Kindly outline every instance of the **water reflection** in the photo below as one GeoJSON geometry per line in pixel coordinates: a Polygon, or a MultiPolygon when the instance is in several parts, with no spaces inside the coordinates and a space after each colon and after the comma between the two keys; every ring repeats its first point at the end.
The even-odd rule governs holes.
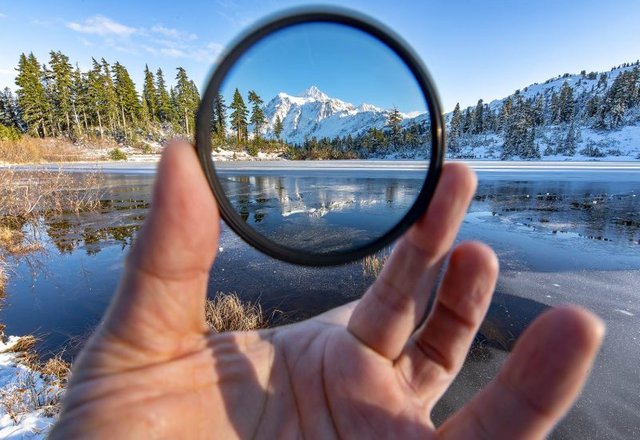
{"type": "Polygon", "coordinates": [[[242,219],[258,231],[272,240],[289,247],[316,253],[329,253],[361,246],[381,236],[395,225],[406,213],[413,204],[423,184],[424,176],[417,174],[408,175],[401,178],[369,176],[370,177],[311,173],[299,174],[289,173],[283,176],[264,174],[236,174],[226,173],[219,178],[229,200],[242,219]]]}

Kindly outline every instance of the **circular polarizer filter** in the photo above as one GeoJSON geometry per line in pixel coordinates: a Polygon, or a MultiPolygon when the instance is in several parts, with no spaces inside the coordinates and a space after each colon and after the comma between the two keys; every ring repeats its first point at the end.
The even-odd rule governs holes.
{"type": "Polygon", "coordinates": [[[223,56],[213,71],[198,111],[196,129],[198,155],[225,222],[244,240],[266,254],[291,263],[320,266],[345,263],[375,252],[399,237],[426,209],[438,182],[444,155],[444,123],[435,87],[425,68],[411,49],[388,28],[350,11],[313,9],[292,11],[265,21],[240,38],[223,56]]]}

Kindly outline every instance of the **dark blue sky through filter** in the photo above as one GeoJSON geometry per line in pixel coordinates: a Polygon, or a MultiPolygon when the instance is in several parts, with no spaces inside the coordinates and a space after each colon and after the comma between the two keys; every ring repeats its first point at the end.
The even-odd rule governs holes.
{"type": "Polygon", "coordinates": [[[231,102],[233,91],[237,87],[244,96],[253,88],[266,102],[281,91],[297,97],[312,85],[328,95],[356,105],[364,103],[372,104],[384,109],[395,107],[404,112],[424,112],[426,107],[417,82],[400,58],[387,46],[377,39],[361,31],[340,24],[324,23],[313,23],[290,27],[277,32],[258,43],[242,56],[233,68],[223,86],[223,94],[227,103],[231,102]]]}

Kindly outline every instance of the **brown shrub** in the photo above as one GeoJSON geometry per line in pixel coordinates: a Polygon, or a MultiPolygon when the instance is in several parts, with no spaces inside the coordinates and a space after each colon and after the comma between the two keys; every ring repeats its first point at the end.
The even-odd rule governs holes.
{"type": "Polygon", "coordinates": [[[266,324],[261,307],[258,303],[242,302],[236,293],[226,294],[219,291],[212,300],[208,299],[205,306],[205,318],[211,329],[217,332],[254,330],[264,328],[266,324]]]}

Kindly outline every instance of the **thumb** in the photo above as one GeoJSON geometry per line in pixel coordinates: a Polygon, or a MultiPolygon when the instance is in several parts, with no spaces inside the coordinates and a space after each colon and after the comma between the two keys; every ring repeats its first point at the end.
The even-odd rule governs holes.
{"type": "Polygon", "coordinates": [[[204,308],[209,271],[216,254],[220,226],[219,215],[214,198],[199,164],[194,148],[185,142],[174,141],[166,147],[158,169],[150,212],[125,264],[125,268],[119,287],[96,338],[99,342],[115,342],[119,347],[120,357],[129,364],[138,356],[144,356],[146,360],[165,360],[199,348],[193,345],[200,343],[202,333],[206,331],[204,308]]]}

